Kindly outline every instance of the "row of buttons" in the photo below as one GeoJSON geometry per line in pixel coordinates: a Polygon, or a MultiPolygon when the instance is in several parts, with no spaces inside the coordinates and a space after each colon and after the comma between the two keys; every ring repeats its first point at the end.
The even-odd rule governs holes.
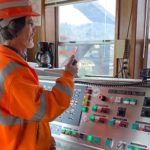
{"type": "MultiPolygon", "coordinates": [[[[116,126],[123,127],[127,128],[128,127],[128,123],[129,122],[120,120],[112,119],[110,120],[109,121],[109,125],[114,126],[112,125],[116,126]]],[[[141,131],[150,132],[150,126],[147,125],[143,127],[140,127],[139,124],[135,123],[132,124],[132,129],[141,131]]],[[[107,121],[106,117],[92,116],[90,116],[89,120],[93,122],[104,123],[108,122],[107,121]]]]}
{"type": "Polygon", "coordinates": [[[77,131],[72,131],[64,129],[62,129],[61,132],[62,134],[69,135],[83,139],[88,139],[86,140],[92,142],[92,141],[96,143],[100,143],[100,137],[95,137],[91,135],[87,135],[80,133],[75,132],[77,131]]]}
{"type": "Polygon", "coordinates": [[[109,125],[114,126],[112,125],[116,126],[125,127],[125,129],[128,125],[128,122],[126,121],[118,120],[112,119],[109,121],[109,125]]]}
{"type": "MultiPolygon", "coordinates": [[[[93,106],[92,109],[92,111],[100,113],[102,112],[103,113],[109,113],[109,108],[105,107],[97,106],[93,106]]],[[[87,112],[88,111],[88,107],[84,106],[82,106],[81,109],[82,112],[87,112]]]]}
{"type": "Polygon", "coordinates": [[[149,149],[141,148],[136,146],[130,145],[128,145],[126,150],[147,150],[149,149]]]}
{"type": "Polygon", "coordinates": [[[150,125],[141,125],[137,123],[133,123],[132,125],[132,129],[135,130],[143,131],[148,132],[150,132],[150,125]]]}
{"type": "Polygon", "coordinates": [[[89,120],[93,122],[106,123],[107,120],[106,117],[93,116],[90,116],[89,120]]]}
{"type": "MultiPolygon", "coordinates": [[[[76,131],[72,131],[67,129],[63,129],[62,128],[61,133],[67,135],[71,135],[71,136],[86,140],[90,142],[97,143],[101,143],[101,138],[100,137],[96,137],[91,135],[87,135],[82,133],[77,133],[76,131]]],[[[149,149],[142,148],[135,146],[131,145],[127,145],[126,150],[147,150],[149,149]]],[[[111,138],[107,138],[105,141],[105,146],[112,147],[113,141],[111,138]]]]}
{"type": "MultiPolygon", "coordinates": [[[[110,120],[109,121],[109,125],[113,125],[111,126],[115,125],[113,126],[118,126],[127,128],[128,126],[128,122],[126,121],[124,121],[112,119],[110,120]]],[[[92,116],[90,116],[89,120],[93,122],[104,123],[108,122],[107,121],[106,117],[92,116]]]]}
{"type": "MultiPolygon", "coordinates": [[[[112,119],[110,120],[109,121],[109,125],[114,126],[112,125],[116,126],[123,127],[127,128],[128,127],[128,123],[129,122],[120,120],[112,119]]],[[[134,123],[132,125],[132,129],[141,131],[150,132],[150,126],[147,125],[143,127],[143,128],[138,125],[140,124],[134,123]]],[[[93,122],[106,123],[107,121],[106,117],[92,116],[90,116],[89,120],[93,122]]]]}
{"type": "MultiPolygon", "coordinates": [[[[128,98],[116,97],[115,100],[116,103],[120,103],[127,104],[136,105],[137,104],[137,100],[134,98],[128,98]]],[[[102,94],[99,94],[98,96],[98,100],[105,101],[107,100],[107,97],[102,94]]],[[[84,100],[88,100],[92,97],[90,95],[85,95],[84,100]]]]}
{"type": "MultiPolygon", "coordinates": [[[[110,109],[108,107],[96,106],[92,106],[92,111],[100,113],[109,113],[110,109]]],[[[126,108],[120,107],[118,107],[117,116],[125,117],[126,112],[126,108]]],[[[82,106],[81,109],[82,112],[87,112],[88,111],[88,107],[84,106],[82,106]]]]}
{"type": "Polygon", "coordinates": [[[109,108],[108,107],[96,106],[92,106],[92,111],[100,113],[102,112],[103,113],[109,113],[109,108]]]}
{"type": "Polygon", "coordinates": [[[64,129],[62,129],[61,132],[63,134],[74,136],[77,136],[77,132],[76,131],[72,131],[64,129]]]}
{"type": "MultiPolygon", "coordinates": [[[[137,100],[134,98],[128,98],[116,97],[115,100],[116,103],[120,103],[127,104],[136,105],[137,104],[137,100]]],[[[105,101],[107,100],[107,97],[102,94],[99,94],[98,96],[98,100],[105,101]]],[[[84,96],[84,100],[89,100],[91,97],[89,94],[93,93],[91,92],[86,92],[86,95],[84,96]]],[[[89,90],[91,89],[87,89],[85,90],[89,90]]]]}
{"type": "MultiPolygon", "coordinates": [[[[99,143],[101,142],[101,138],[100,137],[96,137],[91,135],[88,135],[80,133],[80,134],[75,131],[65,130],[67,129],[63,129],[62,128],[61,133],[66,135],[70,135],[74,137],[81,138],[79,139],[84,139],[90,142],[99,143]]],[[[105,140],[105,145],[107,146],[111,146],[112,144],[112,139],[108,138],[105,140]]]]}
{"type": "Polygon", "coordinates": [[[115,100],[116,103],[120,103],[127,104],[136,105],[137,104],[137,100],[133,98],[128,98],[116,97],[115,100]]]}

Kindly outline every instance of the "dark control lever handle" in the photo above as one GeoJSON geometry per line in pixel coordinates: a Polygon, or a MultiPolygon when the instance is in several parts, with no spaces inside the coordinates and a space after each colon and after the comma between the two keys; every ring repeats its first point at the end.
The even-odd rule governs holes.
{"type": "Polygon", "coordinates": [[[75,58],[72,64],[72,65],[76,65],[77,64],[77,60],[75,58]]]}

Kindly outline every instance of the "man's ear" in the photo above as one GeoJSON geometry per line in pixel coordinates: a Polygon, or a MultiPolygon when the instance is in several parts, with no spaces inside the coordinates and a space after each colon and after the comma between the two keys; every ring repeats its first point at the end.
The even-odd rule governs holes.
{"type": "Polygon", "coordinates": [[[8,25],[10,29],[14,29],[15,25],[14,21],[10,21],[10,23],[8,25]]]}

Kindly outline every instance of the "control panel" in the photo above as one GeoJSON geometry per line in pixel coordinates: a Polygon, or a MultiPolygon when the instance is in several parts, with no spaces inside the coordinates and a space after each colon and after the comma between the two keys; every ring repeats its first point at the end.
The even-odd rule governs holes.
{"type": "MultiPolygon", "coordinates": [[[[112,79],[89,79],[81,79],[75,80],[75,87],[71,103],[69,108],[61,115],[52,122],[50,124],[52,133],[54,137],[65,140],[69,142],[77,143],[92,149],[105,150],[150,150],[150,88],[150,84],[140,84],[141,80],[124,80],[120,81],[112,79]]],[[[51,90],[51,87],[55,85],[54,81],[40,80],[40,84],[44,86],[45,89],[51,90]]]]}

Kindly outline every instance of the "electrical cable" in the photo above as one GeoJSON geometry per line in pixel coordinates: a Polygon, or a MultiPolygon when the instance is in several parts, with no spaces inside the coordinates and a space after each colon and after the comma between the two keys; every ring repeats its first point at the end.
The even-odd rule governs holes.
{"type": "Polygon", "coordinates": [[[132,13],[133,7],[133,0],[132,1],[132,3],[130,15],[128,27],[126,38],[127,39],[128,39],[129,29],[131,22],[132,13]]]}
{"type": "MultiPolygon", "coordinates": [[[[121,59],[118,60],[119,68],[121,68],[119,72],[117,72],[117,75],[116,73],[115,78],[118,78],[118,76],[121,72],[122,74],[123,69],[124,69],[122,65],[124,64],[121,62],[121,59]]],[[[123,76],[124,75],[120,76],[123,77],[123,76]]]]}

